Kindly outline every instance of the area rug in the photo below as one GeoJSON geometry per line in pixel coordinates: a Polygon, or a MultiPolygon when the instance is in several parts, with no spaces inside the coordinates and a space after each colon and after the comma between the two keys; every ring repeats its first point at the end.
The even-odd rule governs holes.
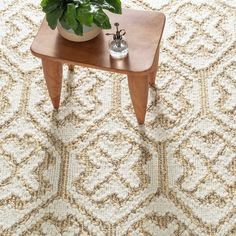
{"type": "Polygon", "coordinates": [[[166,26],[161,45],[160,67],[157,77],[156,87],[150,89],[149,102],[145,126],[138,126],[136,121],[128,91],[127,80],[124,75],[106,73],[98,70],[76,67],[75,73],[71,73],[64,67],[62,103],[58,112],[53,110],[46,88],[40,61],[31,55],[29,48],[44,16],[40,10],[39,1],[0,0],[0,212],[0,236],[16,235],[111,236],[173,236],[212,235],[223,236],[236,235],[236,53],[236,5],[234,0],[185,0],[181,1],[131,0],[124,1],[124,7],[164,12],[167,18],[166,26]]]}

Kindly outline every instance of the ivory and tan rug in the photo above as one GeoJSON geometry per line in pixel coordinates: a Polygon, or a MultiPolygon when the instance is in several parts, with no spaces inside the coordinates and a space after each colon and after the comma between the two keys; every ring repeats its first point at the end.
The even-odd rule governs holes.
{"type": "Polygon", "coordinates": [[[125,76],[77,67],[74,74],[70,74],[65,66],[62,99],[62,105],[58,113],[53,111],[43,77],[40,61],[31,55],[29,48],[36,32],[43,18],[39,5],[39,0],[0,0],[0,212],[0,236],[16,235],[111,236],[187,236],[193,235],[216,236],[236,235],[236,46],[236,5],[234,0],[186,0],[180,1],[132,0],[124,1],[125,6],[138,9],[163,11],[166,15],[167,20],[161,48],[161,62],[157,80],[157,88],[150,91],[150,101],[145,127],[139,127],[136,122],[130,100],[125,76]]]}

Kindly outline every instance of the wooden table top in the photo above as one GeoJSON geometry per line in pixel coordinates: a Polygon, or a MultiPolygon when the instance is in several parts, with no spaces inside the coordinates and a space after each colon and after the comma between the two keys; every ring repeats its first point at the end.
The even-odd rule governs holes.
{"type": "Polygon", "coordinates": [[[165,15],[159,12],[143,11],[139,10],[123,9],[122,15],[119,15],[108,12],[112,26],[112,29],[108,30],[104,30],[95,38],[86,42],[79,42],[79,43],[68,41],[60,36],[57,30],[51,30],[48,26],[45,18],[31,46],[31,50],[34,55],[40,58],[50,58],[63,63],[74,64],[88,67],[101,69],[119,73],[129,74],[130,73],[145,73],[150,70],[154,62],[154,60],[162,35],[165,23],[165,15]],[[127,32],[125,36],[129,46],[129,55],[124,59],[117,60],[111,58],[108,49],[108,42],[111,36],[106,36],[105,33],[110,32],[115,32],[114,22],[120,22],[120,28],[124,28],[127,32]]]}

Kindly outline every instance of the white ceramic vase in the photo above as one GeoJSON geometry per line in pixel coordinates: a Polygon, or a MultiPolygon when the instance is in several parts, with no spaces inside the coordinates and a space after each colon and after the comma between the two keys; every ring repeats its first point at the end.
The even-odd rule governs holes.
{"type": "Polygon", "coordinates": [[[68,29],[63,28],[61,24],[60,25],[59,21],[57,27],[58,31],[62,37],[68,40],[75,42],[84,42],[92,39],[96,37],[103,30],[96,25],[94,23],[91,27],[87,26],[83,26],[83,36],[80,36],[76,34],[75,33],[72,29],[66,30],[68,29]]]}

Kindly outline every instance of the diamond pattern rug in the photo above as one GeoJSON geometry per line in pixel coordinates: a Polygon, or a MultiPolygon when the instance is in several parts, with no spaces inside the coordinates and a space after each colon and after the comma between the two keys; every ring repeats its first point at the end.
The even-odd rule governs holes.
{"type": "Polygon", "coordinates": [[[160,67],[157,77],[157,86],[150,90],[146,125],[140,128],[137,124],[128,91],[127,81],[124,75],[77,67],[72,74],[64,66],[64,74],[61,109],[57,112],[53,110],[47,92],[40,61],[31,55],[29,48],[44,16],[40,10],[39,1],[1,0],[0,5],[0,208],[0,236],[16,235],[109,236],[173,236],[212,235],[223,236],[236,235],[236,56],[236,5],[234,0],[185,0],[181,1],[167,0],[126,0],[123,5],[130,8],[161,11],[166,14],[167,20],[161,47],[160,67]]]}

